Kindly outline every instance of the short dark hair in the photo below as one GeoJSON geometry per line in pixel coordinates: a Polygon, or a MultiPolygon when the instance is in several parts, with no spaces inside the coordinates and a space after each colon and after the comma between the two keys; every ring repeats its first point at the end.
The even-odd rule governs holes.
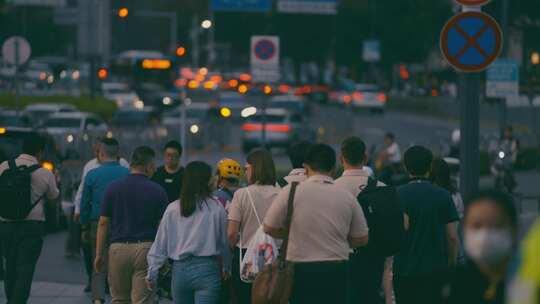
{"type": "Polygon", "coordinates": [[[481,201],[488,201],[492,202],[502,210],[509,219],[512,226],[517,228],[518,224],[518,217],[516,208],[514,204],[513,199],[510,195],[501,191],[493,189],[478,192],[471,197],[466,205],[465,212],[465,218],[469,212],[470,208],[477,203],[481,201]]]}
{"type": "Polygon", "coordinates": [[[454,186],[451,179],[451,172],[450,167],[444,159],[440,158],[437,158],[433,160],[430,173],[430,178],[432,182],[436,185],[445,189],[452,193],[458,192],[454,186]]]}
{"type": "Polygon", "coordinates": [[[392,139],[390,140],[395,140],[395,135],[393,133],[389,132],[385,134],[385,138],[392,139]]]}
{"type": "Polygon", "coordinates": [[[101,148],[108,157],[113,158],[117,158],[119,154],[119,144],[117,140],[113,138],[103,138],[100,142],[101,148]]]}
{"type": "Polygon", "coordinates": [[[155,157],[155,153],[153,149],[147,146],[140,146],[135,149],[132,155],[131,161],[130,165],[133,167],[142,167],[146,166],[153,161],[155,157]]]}
{"type": "Polygon", "coordinates": [[[261,185],[276,185],[276,174],[275,165],[272,156],[270,152],[264,149],[256,149],[250,153],[247,157],[247,161],[252,167],[252,182],[257,183],[261,185]]]}
{"type": "Polygon", "coordinates": [[[358,137],[353,136],[347,138],[342,142],[341,149],[341,153],[343,157],[349,164],[354,166],[359,165],[365,160],[366,147],[365,143],[358,137]]]}
{"type": "Polygon", "coordinates": [[[417,176],[422,176],[426,174],[430,171],[433,159],[433,155],[431,151],[425,147],[417,145],[418,146],[413,146],[406,151],[404,155],[404,160],[405,166],[410,175],[417,176]]]}
{"type": "Polygon", "coordinates": [[[23,140],[22,152],[29,155],[36,156],[40,153],[44,151],[46,141],[44,137],[38,134],[31,134],[23,140]]]}
{"type": "Polygon", "coordinates": [[[313,144],[307,141],[301,141],[290,146],[288,150],[288,155],[292,165],[293,169],[302,168],[304,163],[306,154],[310,147],[313,144]]]}
{"type": "Polygon", "coordinates": [[[313,144],[309,149],[306,155],[305,163],[313,170],[319,172],[331,172],[335,168],[336,162],[336,155],[334,150],[329,145],[323,144],[313,144]]]}
{"type": "Polygon", "coordinates": [[[183,151],[183,147],[182,146],[178,141],[172,140],[168,142],[165,145],[163,150],[165,150],[169,148],[177,150],[180,155],[182,155],[183,151]]]}

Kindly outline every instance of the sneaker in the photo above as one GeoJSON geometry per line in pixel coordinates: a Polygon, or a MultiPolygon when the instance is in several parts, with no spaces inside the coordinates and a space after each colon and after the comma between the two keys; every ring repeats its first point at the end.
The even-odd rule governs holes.
{"type": "Polygon", "coordinates": [[[90,293],[91,291],[91,285],[89,284],[87,284],[84,289],[85,294],[86,293],[90,293]]]}

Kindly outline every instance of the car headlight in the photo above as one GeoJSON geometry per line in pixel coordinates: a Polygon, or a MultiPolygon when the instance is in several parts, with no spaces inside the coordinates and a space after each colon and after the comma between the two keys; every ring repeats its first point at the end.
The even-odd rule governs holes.
{"type": "Polygon", "coordinates": [[[192,134],[196,134],[198,133],[200,129],[198,125],[197,124],[193,124],[192,126],[191,124],[190,131],[192,134]]]}
{"type": "Polygon", "coordinates": [[[74,140],[74,136],[72,134],[68,134],[70,135],[67,135],[66,140],[68,143],[72,143],[74,140]]]}
{"type": "Polygon", "coordinates": [[[250,116],[255,115],[257,113],[257,109],[254,107],[246,107],[248,108],[244,108],[241,112],[241,116],[242,118],[246,118],[250,116]]]}

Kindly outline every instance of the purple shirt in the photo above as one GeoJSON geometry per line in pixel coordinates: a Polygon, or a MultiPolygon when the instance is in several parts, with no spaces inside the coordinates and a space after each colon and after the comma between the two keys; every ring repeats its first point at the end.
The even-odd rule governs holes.
{"type": "Polygon", "coordinates": [[[161,218],[168,205],[168,198],[166,193],[160,185],[152,181],[147,176],[136,174],[131,174],[123,178],[110,184],[106,189],[101,208],[101,216],[110,218],[111,222],[111,242],[146,241],[154,241],[161,218]]]}

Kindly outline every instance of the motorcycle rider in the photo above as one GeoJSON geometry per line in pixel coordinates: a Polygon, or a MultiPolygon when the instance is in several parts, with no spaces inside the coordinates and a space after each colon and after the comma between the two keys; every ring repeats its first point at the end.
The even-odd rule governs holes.
{"type": "Polygon", "coordinates": [[[513,168],[516,162],[519,148],[519,142],[513,137],[513,129],[511,126],[507,126],[504,130],[502,139],[498,141],[496,145],[490,149],[492,156],[492,163],[490,167],[490,171],[495,178],[495,187],[498,188],[504,187],[507,191],[511,193],[517,185],[513,172],[513,168]]]}

